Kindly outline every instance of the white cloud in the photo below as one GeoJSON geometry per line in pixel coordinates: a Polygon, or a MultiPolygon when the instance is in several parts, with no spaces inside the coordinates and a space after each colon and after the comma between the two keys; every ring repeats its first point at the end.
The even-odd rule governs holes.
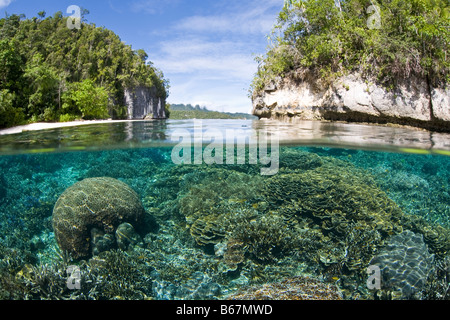
{"type": "Polygon", "coordinates": [[[284,0],[268,0],[266,1],[260,1],[244,2],[239,5],[234,7],[233,10],[228,9],[225,13],[215,15],[203,16],[198,15],[196,16],[188,17],[180,22],[175,28],[179,30],[183,30],[187,32],[206,32],[210,33],[215,32],[227,32],[245,34],[268,34],[271,30],[275,22],[273,14],[269,10],[275,7],[281,9],[284,0]]]}
{"type": "Polygon", "coordinates": [[[215,42],[200,38],[174,39],[161,43],[161,52],[153,61],[168,77],[171,82],[171,93],[169,100],[175,103],[185,103],[198,104],[218,111],[249,112],[251,107],[246,92],[252,77],[256,69],[252,56],[248,54],[241,44],[225,40],[215,42]]]}
{"type": "Polygon", "coordinates": [[[265,38],[270,32],[276,20],[276,14],[281,10],[284,0],[254,0],[252,1],[234,1],[220,2],[211,15],[198,15],[187,17],[168,27],[163,39],[158,45],[157,51],[153,51],[151,59],[159,69],[163,70],[171,85],[171,94],[168,102],[197,104],[207,107],[212,110],[235,112],[251,112],[251,102],[248,96],[248,89],[257,69],[253,53],[263,53],[267,44],[265,38]]]}
{"type": "Polygon", "coordinates": [[[132,11],[137,12],[144,12],[150,14],[156,14],[161,13],[168,7],[178,3],[180,1],[178,0],[138,0],[140,1],[136,1],[132,2],[131,7],[132,11]]]}
{"type": "Polygon", "coordinates": [[[0,0],[0,9],[4,8],[5,7],[9,6],[12,1],[13,0],[0,0]]]}
{"type": "Polygon", "coordinates": [[[238,83],[231,81],[224,81],[224,79],[219,79],[213,80],[205,79],[200,76],[194,76],[189,78],[177,77],[172,80],[178,81],[178,85],[171,90],[171,94],[169,98],[169,103],[181,103],[204,106],[208,107],[208,109],[223,112],[251,112],[251,101],[247,98],[246,91],[246,83],[238,83]]]}
{"type": "Polygon", "coordinates": [[[179,74],[181,73],[190,74],[194,73],[205,76],[211,76],[215,78],[227,78],[248,79],[248,74],[254,72],[253,59],[243,47],[243,43],[238,43],[226,40],[218,41],[212,41],[200,38],[180,39],[174,39],[160,43],[160,51],[159,58],[153,60],[158,67],[166,72],[179,74]]]}

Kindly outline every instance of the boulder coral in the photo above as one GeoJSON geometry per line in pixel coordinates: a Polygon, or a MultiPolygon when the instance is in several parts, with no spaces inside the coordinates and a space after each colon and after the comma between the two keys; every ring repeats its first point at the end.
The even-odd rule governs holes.
{"type": "Polygon", "coordinates": [[[119,225],[126,222],[135,226],[139,226],[143,221],[145,212],[141,202],[137,193],[126,184],[113,178],[102,177],[96,178],[86,179],[71,186],[61,195],[54,206],[52,220],[55,237],[59,246],[62,251],[67,251],[74,259],[85,258],[91,255],[92,249],[91,232],[94,228],[104,233],[113,235],[119,225]]]}
{"type": "Polygon", "coordinates": [[[423,235],[406,230],[403,233],[390,237],[386,245],[371,262],[372,265],[377,265],[381,270],[383,290],[393,290],[392,295],[404,299],[410,299],[414,297],[424,288],[428,277],[433,270],[434,262],[434,255],[429,253],[428,248],[423,239],[423,235]]]}

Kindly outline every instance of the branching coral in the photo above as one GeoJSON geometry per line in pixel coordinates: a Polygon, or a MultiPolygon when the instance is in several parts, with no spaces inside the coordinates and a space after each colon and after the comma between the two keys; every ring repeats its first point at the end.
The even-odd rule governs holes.
{"type": "Polygon", "coordinates": [[[257,261],[262,263],[275,262],[276,258],[290,254],[300,245],[300,240],[296,231],[290,228],[289,224],[281,217],[276,215],[260,216],[253,220],[242,221],[231,228],[231,234],[229,238],[234,242],[242,243],[241,247],[245,248],[244,252],[257,261]]]}

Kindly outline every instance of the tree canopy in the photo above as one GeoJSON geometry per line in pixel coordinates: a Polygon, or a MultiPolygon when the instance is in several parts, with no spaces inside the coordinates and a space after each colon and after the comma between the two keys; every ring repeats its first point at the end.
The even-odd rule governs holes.
{"type": "MultiPolygon", "coordinates": [[[[24,15],[10,15],[0,20],[0,104],[0,128],[32,121],[64,121],[79,118],[90,119],[117,118],[126,117],[126,108],[123,101],[124,89],[139,86],[156,87],[158,96],[166,98],[168,94],[168,82],[161,71],[148,61],[148,55],[143,49],[133,50],[130,45],[125,45],[115,33],[105,28],[86,23],[84,17],[80,29],[68,29],[67,20],[60,11],[46,18],[46,12],[42,11],[30,19],[25,19],[24,15]]],[[[83,16],[89,12],[84,9],[83,16]]]]}
{"type": "Polygon", "coordinates": [[[450,76],[450,64],[447,52],[450,38],[449,21],[449,0],[285,0],[285,6],[279,14],[278,21],[270,38],[271,44],[265,56],[257,57],[260,67],[252,85],[253,92],[263,89],[266,84],[277,77],[283,77],[295,70],[304,70],[315,73],[319,77],[329,80],[349,72],[358,72],[364,77],[370,78],[391,87],[399,78],[408,78],[413,75],[428,79],[433,86],[449,84],[450,76]]]}

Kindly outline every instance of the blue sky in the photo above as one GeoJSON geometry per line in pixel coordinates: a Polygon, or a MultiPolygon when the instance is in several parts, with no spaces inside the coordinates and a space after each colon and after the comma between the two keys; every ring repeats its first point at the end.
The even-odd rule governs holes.
{"type": "Polygon", "coordinates": [[[212,110],[232,112],[251,112],[251,101],[248,97],[248,90],[257,66],[254,60],[255,55],[263,54],[267,47],[267,39],[285,0],[133,0],[129,1],[111,0],[72,0],[68,1],[42,0],[0,0],[0,16],[5,17],[5,11],[9,14],[25,14],[27,18],[35,17],[43,9],[49,16],[60,10],[67,16],[66,10],[71,5],[77,5],[90,11],[87,17],[88,22],[111,29],[127,44],[132,45],[133,49],[144,49],[157,68],[161,69],[171,84],[169,103],[188,103],[206,106],[212,110]]]}

